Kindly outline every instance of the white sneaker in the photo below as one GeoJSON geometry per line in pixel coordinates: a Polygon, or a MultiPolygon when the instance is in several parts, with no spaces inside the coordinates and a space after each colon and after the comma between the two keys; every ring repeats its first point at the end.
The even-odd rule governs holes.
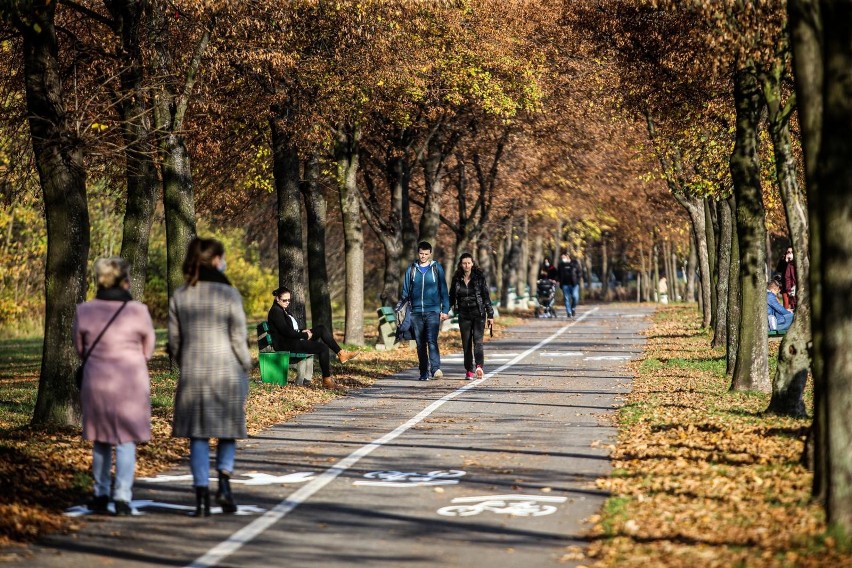
{"type": "Polygon", "coordinates": [[[433,374],[433,378],[435,379],[439,379],[443,377],[443,373],[441,369],[439,369],[433,374]]]}
{"type": "Polygon", "coordinates": [[[477,366],[476,368],[475,375],[477,379],[482,378],[484,374],[484,372],[481,366],[477,366]]]}

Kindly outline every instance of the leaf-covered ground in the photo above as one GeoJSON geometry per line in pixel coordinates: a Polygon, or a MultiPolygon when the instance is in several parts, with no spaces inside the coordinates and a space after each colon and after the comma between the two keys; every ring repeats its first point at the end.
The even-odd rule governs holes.
{"type": "MultiPolygon", "coordinates": [[[[667,566],[748,567],[852,566],[852,553],[840,551],[834,539],[828,536],[821,508],[810,501],[811,474],[800,462],[810,420],[783,418],[763,414],[770,398],[765,394],[729,392],[730,380],[725,375],[724,349],[710,350],[710,336],[700,329],[694,306],[664,306],[656,315],[643,360],[635,364],[634,388],[620,411],[618,443],[613,449],[614,469],[612,476],[598,481],[598,486],[612,494],[601,515],[595,517],[594,540],[586,561],[597,566],[667,566]]],[[[777,352],[778,340],[770,341],[770,352],[777,352]]],[[[809,385],[806,401],[811,412],[811,390],[809,385]]]]}

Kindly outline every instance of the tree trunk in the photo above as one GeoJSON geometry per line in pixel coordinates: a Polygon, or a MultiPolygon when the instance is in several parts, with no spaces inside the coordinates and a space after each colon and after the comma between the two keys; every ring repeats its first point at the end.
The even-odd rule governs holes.
{"type": "Polygon", "coordinates": [[[737,205],[737,230],[741,261],[740,265],[741,311],[738,354],[731,385],[731,390],[771,392],[771,385],[768,375],[768,320],[766,296],[765,219],[760,182],[760,169],[757,133],[760,110],[760,94],[756,75],[752,67],[746,67],[735,72],[734,98],[737,112],[735,146],[730,158],[730,165],[737,205]]]}
{"type": "Polygon", "coordinates": [[[154,157],[156,150],[150,130],[150,116],[144,82],[144,68],[141,44],[144,22],[145,3],[132,0],[106,0],[105,4],[116,23],[115,30],[121,42],[120,56],[122,68],[119,73],[120,85],[117,104],[124,142],[127,195],[120,256],[128,262],[130,269],[131,293],[136,300],[144,301],[144,293],[147,273],[150,233],[157,195],[158,181],[154,157]]]}
{"type": "Polygon", "coordinates": [[[718,280],[717,249],[717,234],[715,210],[715,205],[710,198],[703,198],[703,208],[705,220],[705,231],[707,242],[708,259],[711,315],[710,322],[710,326],[715,328],[716,324],[718,304],[717,292],[718,280]]]}
{"type": "Polygon", "coordinates": [[[63,103],[64,98],[54,21],[56,3],[34,3],[17,7],[11,14],[14,25],[23,35],[23,59],[28,117],[36,166],[43,194],[47,233],[47,251],[45,267],[45,310],[43,350],[38,393],[32,420],[32,425],[50,425],[67,426],[79,424],[80,417],[73,377],[80,360],[73,346],[72,327],[76,304],[86,300],[86,270],[90,241],[90,227],[87,205],[86,180],[81,143],[70,124],[63,103]]]}
{"type": "Polygon", "coordinates": [[[609,287],[609,281],[608,274],[609,268],[607,244],[606,237],[602,237],[601,244],[601,259],[602,263],[601,276],[603,299],[606,300],[608,295],[609,287]]]}
{"type": "Polygon", "coordinates": [[[306,308],[307,288],[305,281],[305,261],[303,252],[300,180],[300,162],[297,146],[285,130],[279,124],[276,110],[273,110],[273,115],[269,120],[271,139],[274,183],[276,188],[279,285],[291,289],[292,298],[290,312],[298,320],[300,328],[307,328],[306,308]]]}
{"type": "Polygon", "coordinates": [[[710,327],[712,312],[710,286],[711,279],[706,228],[706,219],[702,199],[679,194],[675,192],[674,196],[686,210],[692,223],[699,273],[699,301],[702,312],[702,327],[710,327]]]}
{"type": "Polygon", "coordinates": [[[696,269],[698,260],[697,251],[697,247],[694,227],[690,230],[689,249],[689,254],[687,260],[687,271],[686,294],[689,302],[692,302],[696,300],[696,269]]]}
{"type": "Polygon", "coordinates": [[[655,302],[660,302],[659,289],[660,274],[659,273],[659,257],[658,248],[659,246],[656,239],[656,232],[655,230],[654,241],[652,247],[651,257],[652,277],[652,285],[653,287],[652,294],[655,299],[655,302]]]}
{"type": "Polygon", "coordinates": [[[719,231],[719,238],[717,244],[717,262],[718,272],[716,293],[717,299],[717,312],[714,329],[714,336],[710,346],[715,348],[727,344],[729,302],[728,297],[730,284],[732,219],[731,212],[727,202],[719,202],[717,206],[719,231]]]}
{"type": "MultiPolygon", "coordinates": [[[[556,228],[554,232],[554,247],[555,253],[553,257],[555,259],[561,257],[562,249],[561,242],[562,244],[563,223],[561,219],[556,219],[556,228]]],[[[567,246],[566,249],[567,252],[567,246]]]]}
{"type": "Polygon", "coordinates": [[[364,239],[360,207],[359,190],[357,186],[357,173],[359,165],[358,147],[361,135],[360,127],[356,126],[352,128],[341,128],[336,142],[335,151],[345,247],[346,286],[345,303],[346,308],[345,323],[345,342],[357,345],[364,345],[363,307],[364,303],[364,239]]]}
{"type": "Polygon", "coordinates": [[[811,435],[804,451],[803,460],[810,465],[813,456],[813,480],[812,495],[824,503],[828,489],[828,420],[827,379],[822,357],[823,325],[821,274],[821,227],[817,167],[822,135],[823,92],[822,21],[818,0],[788,0],[787,5],[796,89],[797,113],[801,130],[808,204],[808,216],[810,231],[810,272],[809,289],[811,313],[812,355],[811,369],[814,386],[814,417],[811,435]]]}
{"type": "Polygon", "coordinates": [[[827,308],[820,319],[821,345],[824,380],[818,385],[825,388],[821,411],[826,413],[818,417],[821,438],[816,439],[826,444],[821,453],[826,469],[825,506],[828,525],[837,528],[846,539],[852,532],[852,462],[849,458],[849,449],[852,444],[852,304],[852,272],[849,265],[852,254],[852,163],[849,158],[852,147],[852,102],[848,94],[852,87],[849,69],[852,64],[852,42],[850,38],[852,7],[848,2],[822,2],[824,72],[822,125],[816,174],[819,197],[817,204],[820,221],[818,228],[819,261],[820,301],[827,308]]]}
{"type": "Polygon", "coordinates": [[[793,154],[786,113],[792,112],[792,107],[783,107],[781,99],[781,80],[787,58],[781,57],[773,66],[769,73],[763,76],[764,96],[768,111],[769,129],[773,145],[777,180],[780,194],[784,205],[797,274],[796,305],[794,321],[784,337],[779,348],[778,363],[773,383],[773,392],[768,411],[779,414],[801,417],[806,415],[803,397],[810,365],[808,346],[811,340],[811,332],[809,289],[810,266],[808,248],[808,227],[805,197],[798,184],[796,159],[793,154]]]}
{"type": "Polygon", "coordinates": [[[326,261],[326,242],[327,208],[326,198],[318,181],[320,173],[320,164],[316,154],[311,154],[304,163],[304,181],[301,186],[306,215],[307,233],[306,251],[307,255],[308,285],[311,310],[311,321],[314,326],[321,325],[332,331],[332,312],[326,261]]]}
{"type": "Polygon", "coordinates": [[[443,149],[443,142],[439,132],[429,139],[427,146],[427,150],[423,165],[425,194],[424,207],[419,224],[419,239],[431,243],[434,249],[437,243],[437,238],[440,222],[441,201],[444,187],[443,182],[445,156],[443,149]]]}
{"type": "MultiPolygon", "coordinates": [[[[190,160],[184,138],[184,120],[202,56],[207,46],[214,23],[212,19],[203,32],[187,65],[183,85],[173,90],[168,81],[164,81],[154,93],[153,101],[155,128],[159,137],[158,147],[161,165],[167,246],[167,277],[169,298],[184,281],[182,267],[189,244],[196,232],[195,208],[190,160]]],[[[159,3],[150,3],[150,15],[148,23],[148,34],[154,49],[153,61],[157,75],[163,78],[168,77],[173,73],[174,63],[169,52],[167,40],[170,18],[165,16],[159,3]]]]}
{"type": "Polygon", "coordinates": [[[727,313],[726,370],[726,376],[733,376],[739,347],[739,333],[741,317],[741,307],[742,301],[740,283],[740,262],[739,241],[736,229],[736,199],[732,194],[727,200],[727,207],[730,213],[732,226],[731,236],[729,282],[728,286],[727,313]]]}
{"type": "Polygon", "coordinates": [[[544,246],[544,240],[542,234],[538,234],[535,236],[532,254],[529,260],[528,266],[527,281],[530,291],[530,296],[534,295],[536,289],[539,272],[539,268],[543,262],[544,246]]]}

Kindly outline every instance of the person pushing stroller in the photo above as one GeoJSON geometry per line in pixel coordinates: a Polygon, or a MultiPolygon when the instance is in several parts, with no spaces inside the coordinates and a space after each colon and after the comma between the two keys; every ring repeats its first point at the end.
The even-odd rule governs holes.
{"type": "Polygon", "coordinates": [[[548,318],[557,316],[554,310],[555,297],[557,282],[551,278],[547,270],[541,270],[536,287],[537,288],[536,295],[537,305],[535,309],[535,316],[548,318]]]}

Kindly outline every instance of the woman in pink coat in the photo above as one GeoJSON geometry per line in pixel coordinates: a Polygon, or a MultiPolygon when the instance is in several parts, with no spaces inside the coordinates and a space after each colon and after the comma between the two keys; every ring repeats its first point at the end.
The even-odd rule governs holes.
{"type": "Polygon", "coordinates": [[[73,326],[75,348],[81,358],[92,349],[85,364],[81,393],[84,439],[93,441],[93,459],[94,497],[87,506],[95,512],[106,513],[110,499],[112,452],[115,447],[116,476],[113,494],[116,515],[132,515],[131,494],[135,471],[137,443],[149,441],[151,437],[150,385],[147,364],[153,353],[156,334],[146,305],[132,300],[129,290],[128,263],[119,257],[98,259],[94,266],[98,287],[95,299],[77,306],[73,326]],[[109,323],[109,327],[92,348],[93,344],[109,323]]]}

